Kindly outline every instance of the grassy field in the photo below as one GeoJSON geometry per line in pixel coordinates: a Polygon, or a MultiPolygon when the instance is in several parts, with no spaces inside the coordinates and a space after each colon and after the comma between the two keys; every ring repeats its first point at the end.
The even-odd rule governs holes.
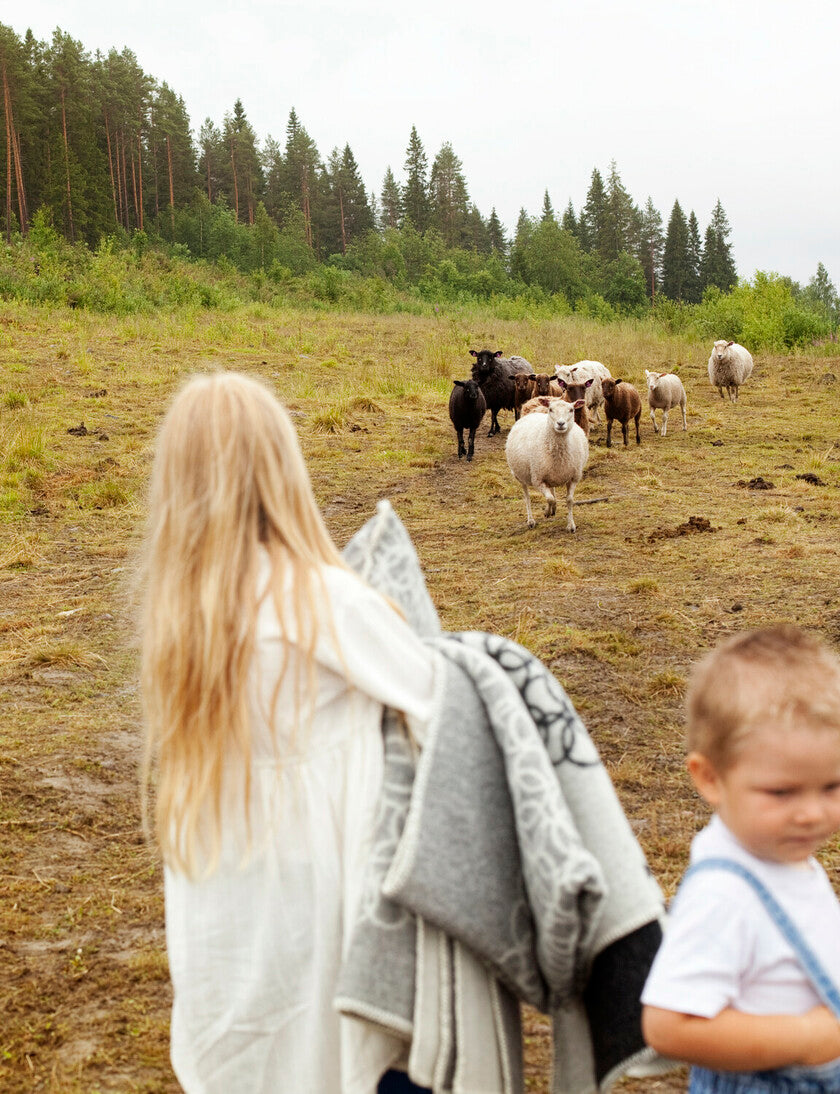
{"type": "MultiPolygon", "coordinates": [[[[140,730],[130,599],[132,556],[143,514],[144,486],[155,427],[172,390],[195,369],[236,368],[269,377],[295,416],[326,520],[340,545],[368,518],[380,496],[389,496],[414,539],[445,628],[494,631],[521,641],[552,667],[582,714],[607,764],[628,815],[665,891],[671,894],[686,862],[689,838],[707,818],[682,772],[681,701],[689,665],[721,637],[738,629],[784,619],[812,626],[840,645],[840,419],[836,408],[840,357],[760,357],[738,405],[722,402],[705,375],[710,346],[665,338],[640,325],[602,327],[571,320],[543,323],[284,313],[257,306],[242,311],[107,320],[76,311],[46,313],[3,305],[0,312],[0,866],[3,899],[0,903],[0,1087],[7,1092],[177,1091],[168,1063],[168,987],[159,860],[140,832],[137,779],[140,730]],[[596,358],[643,390],[644,368],[678,370],[688,391],[688,433],[672,413],[667,438],[655,436],[644,408],[641,446],[604,448],[603,426],[594,428],[589,466],[578,492],[576,515],[577,535],[566,534],[562,515],[527,530],[521,492],[508,473],[503,450],[512,415],[502,413],[502,436],[479,435],[474,463],[459,462],[446,407],[451,380],[469,375],[468,347],[522,354],[543,370],[582,358],[596,358]]],[[[527,1015],[528,1091],[547,1092],[546,1030],[539,1016],[527,1015]]],[[[680,1090],[679,1077],[624,1083],[627,1090],[680,1090]]],[[[840,881],[840,844],[822,854],[835,882],[840,881]]]]}

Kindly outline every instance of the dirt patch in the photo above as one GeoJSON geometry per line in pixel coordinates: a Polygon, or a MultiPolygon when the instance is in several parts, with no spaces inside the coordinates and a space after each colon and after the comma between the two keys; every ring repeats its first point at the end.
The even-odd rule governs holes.
{"type": "Polygon", "coordinates": [[[647,538],[649,543],[664,539],[674,538],[695,533],[712,532],[718,531],[707,518],[700,516],[690,516],[687,521],[673,528],[659,528],[650,533],[647,538]]]}
{"type": "Polygon", "coordinates": [[[739,480],[736,485],[741,488],[753,490],[770,490],[775,489],[775,484],[769,480],[765,480],[761,475],[748,480],[739,480]]]}

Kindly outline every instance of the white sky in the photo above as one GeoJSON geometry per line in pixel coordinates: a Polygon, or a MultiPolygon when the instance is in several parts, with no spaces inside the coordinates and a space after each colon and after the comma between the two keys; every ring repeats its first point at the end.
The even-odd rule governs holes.
{"type": "Polygon", "coordinates": [[[59,26],[90,50],[130,47],[145,71],[183,96],[195,132],[208,115],[219,125],[238,96],[260,140],[270,133],[282,143],[291,106],[325,158],[333,147],[350,143],[368,188],[379,194],[387,165],[402,182],[406,145],[415,124],[430,162],[447,139],[462,161],[471,198],[486,217],[493,206],[510,234],[521,206],[538,215],[546,187],[558,213],[570,198],[578,212],[596,165],[605,177],[614,158],[626,188],[640,205],[650,194],[666,225],[674,199],[697,214],[702,235],[718,196],[729,216],[738,275],[751,277],[756,269],[778,271],[806,284],[822,260],[836,285],[840,283],[840,250],[837,44],[840,39],[840,4],[831,0],[526,0],[499,5],[489,0],[419,0],[408,10],[397,0],[252,0],[239,6],[226,0],[147,0],[138,7],[92,0],[30,0],[0,18],[22,36],[28,26],[43,41],[59,26]]]}

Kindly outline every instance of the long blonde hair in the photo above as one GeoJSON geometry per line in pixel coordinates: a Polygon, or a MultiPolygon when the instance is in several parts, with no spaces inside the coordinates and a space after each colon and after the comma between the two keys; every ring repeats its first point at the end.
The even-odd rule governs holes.
{"type": "Polygon", "coordinates": [[[159,432],[151,478],[147,530],[142,560],[141,644],[141,686],[146,728],[143,774],[144,812],[152,768],[157,768],[154,832],[166,861],[173,867],[195,876],[199,862],[208,870],[217,863],[221,839],[223,789],[232,771],[240,771],[243,783],[240,801],[246,814],[250,795],[251,728],[248,680],[254,652],[260,544],[267,550],[272,568],[272,593],[291,589],[287,606],[312,686],[317,629],[316,594],[324,564],[345,566],[322,520],[293,425],[286,411],[263,382],[234,372],[223,372],[191,378],[173,400],[159,432]]]}

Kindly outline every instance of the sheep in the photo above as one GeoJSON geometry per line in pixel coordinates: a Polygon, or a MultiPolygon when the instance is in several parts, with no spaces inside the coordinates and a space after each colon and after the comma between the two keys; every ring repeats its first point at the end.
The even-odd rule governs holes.
{"type": "Polygon", "coordinates": [[[459,460],[465,453],[468,463],[473,459],[475,433],[486,411],[486,400],[478,384],[472,379],[465,381],[453,380],[454,386],[449,398],[449,415],[457,434],[459,460]],[[469,432],[467,449],[464,444],[463,433],[466,428],[469,432]]]}
{"type": "Polygon", "coordinates": [[[611,435],[613,420],[621,422],[624,446],[628,446],[628,425],[631,419],[635,420],[636,443],[640,445],[640,422],[642,407],[640,395],[634,386],[620,379],[602,379],[602,387],[607,428],[606,446],[611,448],[611,435]]]}
{"type": "Polygon", "coordinates": [[[516,373],[513,377],[515,394],[514,407],[515,419],[518,419],[523,404],[535,396],[535,384],[530,375],[523,373],[516,373]]]}
{"type": "MultiPolygon", "coordinates": [[[[537,396],[562,397],[562,389],[558,383],[547,374],[531,374],[518,373],[513,378],[516,391],[516,400],[515,411],[518,411],[517,418],[524,412],[524,406],[529,402],[533,403],[537,396]]],[[[532,406],[528,412],[532,412],[536,407],[532,406]]]]}
{"type": "Polygon", "coordinates": [[[666,437],[667,423],[669,410],[678,406],[682,409],[683,431],[687,431],[686,408],[687,399],[685,389],[679,377],[672,373],[662,373],[645,370],[645,376],[647,384],[650,416],[655,432],[659,432],[655,415],[655,409],[661,409],[663,413],[661,436],[666,437]]]}
{"type": "Polygon", "coordinates": [[[557,380],[544,373],[538,374],[530,373],[528,378],[533,384],[533,396],[562,397],[562,390],[557,380]]]}
{"type": "Polygon", "coordinates": [[[749,351],[739,344],[731,341],[718,340],[714,342],[713,350],[708,363],[708,374],[712,386],[718,388],[721,399],[725,398],[724,392],[725,387],[732,402],[737,402],[739,388],[750,376],[753,370],[753,359],[749,351]]]}
{"type": "Polygon", "coordinates": [[[569,366],[561,365],[555,366],[555,372],[558,379],[562,378],[568,383],[579,383],[591,377],[595,381],[588,391],[586,396],[587,408],[591,413],[594,421],[599,422],[600,416],[599,411],[604,402],[601,384],[601,380],[612,377],[609,369],[598,361],[584,360],[569,366]]]}
{"type": "Polygon", "coordinates": [[[469,353],[476,358],[472,368],[472,377],[481,387],[491,414],[491,425],[488,436],[501,432],[497,417],[498,411],[502,409],[514,410],[516,421],[519,415],[515,408],[515,390],[512,377],[517,373],[531,373],[533,369],[529,362],[517,355],[507,359],[501,356],[502,351],[476,350],[471,349],[469,353]]]}
{"type": "MultiPolygon", "coordinates": [[[[558,378],[557,383],[562,391],[562,396],[566,401],[573,402],[581,400],[585,401],[588,390],[594,385],[595,379],[591,377],[580,383],[569,383],[564,379],[558,378]]],[[[584,431],[588,438],[590,430],[590,424],[587,407],[584,405],[575,411],[575,421],[584,431]]]]}
{"type": "Polygon", "coordinates": [[[589,456],[589,445],[584,431],[574,422],[574,414],[582,400],[570,404],[562,399],[542,396],[538,399],[548,412],[524,415],[512,426],[505,446],[507,462],[513,476],[521,485],[525,502],[528,528],[533,528],[536,523],[532,514],[529,487],[537,488],[547,500],[545,515],[550,518],[556,512],[556,499],[553,488],[566,485],[567,518],[566,531],[577,531],[573,516],[573,503],[575,487],[582,477],[589,456]]]}

